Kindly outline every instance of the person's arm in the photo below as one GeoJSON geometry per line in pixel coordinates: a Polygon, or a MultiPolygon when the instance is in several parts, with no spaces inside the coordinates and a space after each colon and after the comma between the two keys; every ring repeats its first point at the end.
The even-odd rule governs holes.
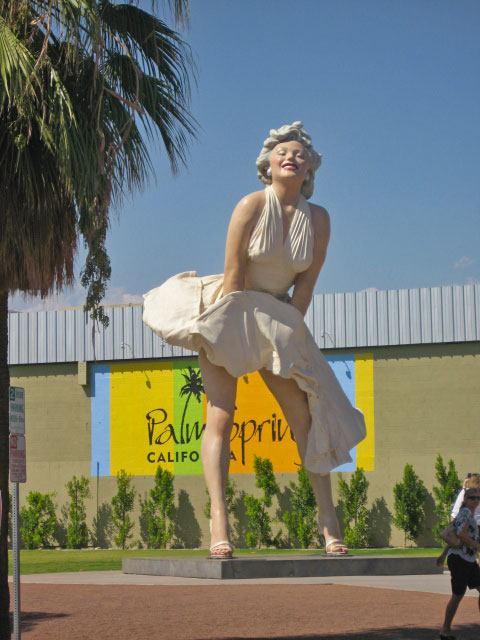
{"type": "Polygon", "coordinates": [[[460,539],[466,544],[470,547],[476,550],[477,552],[480,551],[480,543],[477,542],[467,534],[469,523],[468,518],[461,529],[457,530],[457,534],[460,539]]]}
{"type": "Polygon", "coordinates": [[[478,507],[477,507],[474,513],[474,517],[477,523],[477,526],[478,524],[480,529],[480,506],[478,507]]]}
{"type": "Polygon", "coordinates": [[[451,512],[451,518],[454,519],[458,514],[464,499],[465,490],[463,488],[459,493],[457,497],[451,512]]]}
{"type": "Polygon", "coordinates": [[[308,269],[297,276],[295,280],[292,298],[292,303],[304,316],[312,299],[314,287],[321,269],[325,261],[330,235],[330,221],[328,213],[324,208],[317,205],[310,204],[311,213],[314,232],[314,245],[312,262],[308,269]]]}
{"type": "Polygon", "coordinates": [[[247,261],[247,251],[251,234],[265,204],[265,191],[259,191],[247,195],[238,203],[233,212],[227,234],[225,258],[224,275],[223,295],[236,291],[243,291],[245,287],[245,272],[247,261]]]}

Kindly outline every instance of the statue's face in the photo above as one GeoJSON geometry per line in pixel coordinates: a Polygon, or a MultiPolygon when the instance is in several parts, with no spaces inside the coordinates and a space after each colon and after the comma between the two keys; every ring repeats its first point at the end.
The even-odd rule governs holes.
{"type": "Polygon", "coordinates": [[[276,179],[294,178],[302,182],[306,177],[310,166],[307,153],[303,145],[298,140],[278,143],[273,149],[270,156],[270,162],[272,181],[276,179]]]}

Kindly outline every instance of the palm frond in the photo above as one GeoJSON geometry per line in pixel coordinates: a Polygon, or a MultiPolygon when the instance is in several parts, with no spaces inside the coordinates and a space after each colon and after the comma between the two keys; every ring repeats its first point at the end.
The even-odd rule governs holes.
{"type": "Polygon", "coordinates": [[[190,71],[195,78],[195,68],[189,46],[180,37],[178,33],[171,29],[159,18],[144,11],[132,4],[124,4],[116,5],[106,2],[101,5],[102,24],[104,31],[103,35],[109,51],[118,50],[131,56],[149,74],[163,77],[164,81],[179,91],[189,95],[190,89],[190,71]]]}
{"type": "Polygon", "coordinates": [[[135,115],[140,120],[148,135],[153,138],[159,135],[166,150],[174,173],[178,170],[179,163],[186,164],[186,149],[191,138],[195,136],[196,122],[190,115],[185,101],[184,94],[177,92],[159,78],[144,73],[134,65],[128,56],[120,54],[110,55],[106,63],[106,71],[113,84],[125,98],[138,105],[139,109],[135,115]]]}
{"type": "MultiPolygon", "coordinates": [[[[0,198],[3,204],[0,219],[0,280],[11,291],[18,290],[46,295],[56,287],[71,283],[73,279],[73,261],[76,245],[76,211],[74,199],[65,189],[55,158],[36,135],[31,135],[27,149],[21,154],[16,154],[17,150],[8,145],[0,164],[0,198]],[[13,158],[17,161],[17,172],[13,167],[13,158]],[[39,164],[43,168],[40,176],[38,169],[39,164]]],[[[0,134],[0,143],[6,138],[0,134]]]]}
{"type": "MultiPolygon", "coordinates": [[[[178,25],[182,27],[188,27],[189,21],[189,4],[188,0],[166,0],[172,12],[175,21],[175,25],[178,25]]],[[[152,6],[156,5],[155,4],[154,0],[152,0],[152,6]]]]}
{"type": "MultiPolygon", "coordinates": [[[[175,26],[188,28],[189,24],[189,0],[164,0],[160,3],[162,4],[167,6],[173,18],[175,26]]],[[[159,5],[159,0],[151,0],[150,4],[152,13],[156,13],[159,5]]]]}
{"type": "MultiPolygon", "coordinates": [[[[194,67],[188,45],[160,19],[131,4],[114,4],[92,0],[21,0],[10,3],[0,2],[0,199],[6,206],[0,220],[0,278],[10,289],[47,294],[55,285],[60,287],[72,279],[77,233],[82,234],[89,248],[83,282],[90,285],[92,298],[98,301],[110,272],[105,240],[111,202],[119,203],[124,194],[143,187],[153,168],[146,141],[158,137],[162,140],[174,172],[185,162],[187,145],[195,134],[196,124],[189,112],[190,76],[194,77],[194,67]]],[[[165,0],[178,17],[187,16],[188,1],[184,0],[165,0]]],[[[199,393],[195,384],[192,393],[199,393]]]]}
{"type": "Polygon", "coordinates": [[[28,50],[24,45],[14,34],[7,24],[4,18],[0,14],[0,74],[5,92],[4,96],[8,98],[10,102],[20,100],[30,80],[34,67],[34,59],[28,50]]]}

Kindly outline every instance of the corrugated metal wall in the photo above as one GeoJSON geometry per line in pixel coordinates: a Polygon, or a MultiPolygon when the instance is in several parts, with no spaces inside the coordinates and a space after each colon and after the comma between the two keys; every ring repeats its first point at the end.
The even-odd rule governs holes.
{"type": "MultiPolygon", "coordinates": [[[[442,287],[382,291],[370,290],[354,293],[315,295],[306,316],[306,321],[320,348],[330,349],[430,343],[480,341],[480,285],[454,285],[442,287]]],[[[83,311],[78,309],[55,311],[9,313],[9,364],[17,364],[140,359],[190,355],[189,351],[166,344],[142,323],[142,307],[138,305],[105,308],[111,324],[105,329],[101,326],[94,331],[93,323],[83,311]]]]}

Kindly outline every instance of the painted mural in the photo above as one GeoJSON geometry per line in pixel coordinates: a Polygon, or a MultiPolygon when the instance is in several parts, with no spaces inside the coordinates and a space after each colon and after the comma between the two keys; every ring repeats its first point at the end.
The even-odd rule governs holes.
{"type": "MultiPolygon", "coordinates": [[[[132,475],[154,475],[158,464],[178,475],[201,474],[200,444],[205,426],[206,401],[197,358],[179,358],[166,360],[91,365],[91,401],[92,475],[111,476],[123,468],[132,475]]],[[[253,473],[253,455],[271,458],[275,472],[295,472],[300,462],[293,437],[279,406],[264,384],[259,374],[255,373],[239,379],[234,424],[231,437],[231,457],[230,472],[235,473],[253,473]]],[[[352,451],[353,462],[342,466],[337,470],[354,471],[358,466],[369,472],[374,470],[374,424],[373,355],[358,355],[326,356],[328,361],[350,401],[364,412],[367,425],[367,438],[352,451]]]]}

